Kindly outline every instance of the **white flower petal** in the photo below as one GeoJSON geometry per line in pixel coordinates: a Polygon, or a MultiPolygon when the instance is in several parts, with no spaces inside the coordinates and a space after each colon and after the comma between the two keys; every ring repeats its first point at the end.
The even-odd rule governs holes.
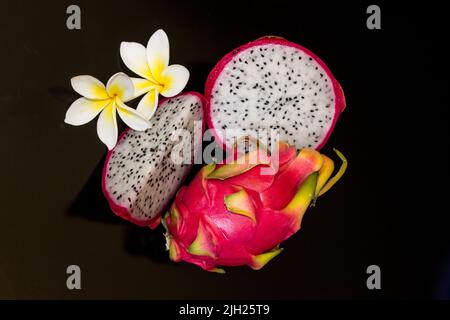
{"type": "Polygon", "coordinates": [[[160,92],[163,96],[167,97],[171,97],[176,95],[182,91],[186,85],[188,81],[189,77],[189,71],[184,66],[180,65],[171,65],[164,70],[162,74],[162,79],[163,87],[160,92]]]}
{"type": "Polygon", "coordinates": [[[83,97],[73,102],[67,111],[64,121],[68,124],[76,126],[82,125],[87,123],[96,117],[111,101],[109,100],[90,100],[83,97]]]}
{"type": "Polygon", "coordinates": [[[110,97],[116,97],[123,101],[128,101],[134,98],[134,86],[132,81],[130,77],[129,77],[124,73],[120,72],[113,75],[108,81],[106,88],[107,92],[110,97]]]}
{"type": "Polygon", "coordinates": [[[148,129],[150,126],[149,122],[139,113],[135,110],[125,105],[122,101],[118,100],[116,100],[117,106],[117,110],[121,118],[125,123],[126,125],[135,130],[141,131],[144,130],[148,129]]]}
{"type": "Polygon", "coordinates": [[[148,42],[147,47],[147,55],[148,65],[152,74],[155,79],[159,81],[159,78],[163,70],[168,66],[169,62],[169,41],[166,33],[161,29],[159,29],[151,36],[148,42]]]}
{"type": "Polygon", "coordinates": [[[97,133],[101,141],[107,146],[109,150],[113,149],[117,142],[118,131],[116,115],[116,108],[114,103],[110,103],[101,113],[98,119],[97,124],[97,133]]]}
{"type": "Polygon", "coordinates": [[[126,66],[132,71],[142,77],[149,80],[153,80],[155,82],[152,76],[149,66],[148,66],[146,49],[143,45],[135,42],[122,42],[120,46],[120,54],[123,61],[126,66]]]}
{"type": "Polygon", "coordinates": [[[141,100],[138,105],[136,110],[141,114],[148,120],[153,116],[157,108],[158,102],[158,92],[156,88],[148,92],[141,100]]]}
{"type": "Polygon", "coordinates": [[[92,99],[107,99],[108,97],[105,86],[102,82],[95,78],[91,76],[87,75],[79,75],[81,76],[76,76],[71,79],[71,84],[74,90],[81,95],[87,98],[92,99]]]}
{"type": "Polygon", "coordinates": [[[152,90],[158,86],[153,83],[152,82],[145,79],[139,78],[131,78],[132,81],[134,86],[135,92],[134,98],[135,97],[137,97],[152,90]]]}

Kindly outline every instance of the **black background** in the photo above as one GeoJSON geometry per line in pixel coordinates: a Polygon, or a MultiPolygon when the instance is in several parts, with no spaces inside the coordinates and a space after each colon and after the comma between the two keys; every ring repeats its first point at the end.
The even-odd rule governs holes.
{"type": "Polygon", "coordinates": [[[444,218],[449,212],[438,203],[446,197],[448,170],[448,124],[446,116],[448,86],[445,44],[448,40],[443,8],[429,3],[406,3],[395,6],[381,3],[382,30],[367,30],[366,23],[368,2],[334,4],[321,1],[250,1],[204,2],[130,1],[122,2],[104,1],[10,2],[1,14],[0,134],[2,138],[0,196],[0,298],[91,298],[214,299],[382,298],[448,298],[450,268],[448,226],[444,218]],[[63,124],[64,115],[71,102],[77,97],[70,87],[70,78],[75,75],[90,74],[104,81],[117,71],[130,72],[120,63],[119,46],[121,41],[145,42],[158,27],[166,30],[171,44],[171,62],[185,65],[192,73],[186,90],[203,91],[207,73],[225,53],[244,43],[264,35],[279,35],[309,48],[325,61],[346,92],[347,106],[323,152],[330,155],[332,147],[340,148],[349,158],[349,168],[344,178],[306,214],[301,231],[283,244],[285,251],[262,270],[255,272],[245,267],[228,268],[225,275],[207,273],[192,265],[171,263],[166,256],[161,227],[154,231],[136,227],[115,217],[100,192],[100,174],[105,148],[97,138],[94,122],[79,128],[63,124]],[[66,266],[78,264],[82,271],[82,291],[66,290],[66,266]],[[366,287],[366,267],[372,264],[380,265],[382,273],[382,290],[369,291],[366,287]],[[66,29],[66,7],[74,3],[81,7],[82,30],[66,29]]]}

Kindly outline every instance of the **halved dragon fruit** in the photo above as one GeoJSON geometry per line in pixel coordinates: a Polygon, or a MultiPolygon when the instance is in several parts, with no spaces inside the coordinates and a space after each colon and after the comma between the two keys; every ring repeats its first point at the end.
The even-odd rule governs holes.
{"type": "Polygon", "coordinates": [[[204,99],[200,94],[193,92],[188,92],[177,96],[161,101],[156,112],[150,120],[151,127],[145,131],[126,130],[120,137],[116,147],[108,153],[103,171],[102,188],[111,208],[117,215],[138,225],[154,228],[159,224],[161,213],[175,194],[192,167],[195,154],[201,151],[204,123],[203,118],[204,99]],[[172,151],[175,146],[179,152],[181,160],[185,157],[191,158],[186,161],[173,161],[173,155],[172,151]],[[188,140],[178,136],[179,130],[191,133],[188,140]],[[201,131],[194,134],[194,130],[201,131]],[[199,141],[192,141],[194,138],[199,141]]]}
{"type": "Polygon", "coordinates": [[[252,135],[256,132],[278,130],[279,138],[300,149],[305,147],[319,149],[325,144],[340,114],[345,107],[345,99],[341,87],[325,64],[308,49],[279,37],[264,37],[235,49],[220,60],[208,76],[205,89],[207,125],[213,130],[216,141],[228,150],[240,136],[252,135]]]}
{"type": "Polygon", "coordinates": [[[254,269],[259,269],[281,252],[280,243],[299,230],[303,216],[311,202],[331,188],[334,184],[345,172],[347,163],[343,155],[336,151],[344,163],[334,177],[330,179],[335,166],[331,159],[315,150],[304,148],[298,154],[294,147],[281,142],[278,149],[280,167],[272,168],[271,156],[262,156],[265,151],[256,149],[231,162],[222,165],[210,164],[204,167],[189,185],[180,189],[169,211],[162,221],[167,230],[166,237],[170,258],[174,261],[184,261],[195,264],[208,271],[224,273],[220,266],[232,266],[247,265],[254,269]],[[263,174],[263,168],[270,170],[270,174],[263,174]],[[251,160],[259,158],[257,162],[251,160]]]}

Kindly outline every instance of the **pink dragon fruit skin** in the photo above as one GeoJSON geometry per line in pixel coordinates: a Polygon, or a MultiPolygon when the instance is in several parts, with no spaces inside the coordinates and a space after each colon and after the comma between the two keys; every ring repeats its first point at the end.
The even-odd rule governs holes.
{"type": "Polygon", "coordinates": [[[170,259],[176,262],[183,261],[195,264],[208,271],[225,272],[218,266],[232,266],[247,265],[256,270],[261,268],[283,250],[278,245],[298,231],[304,214],[312,201],[331,187],[342,175],[346,168],[346,160],[340,152],[336,151],[344,162],[336,175],[330,180],[334,167],[333,160],[312,149],[303,149],[297,154],[295,148],[280,142],[279,153],[279,167],[270,174],[261,175],[261,167],[271,167],[271,163],[265,159],[252,165],[245,161],[237,161],[217,166],[213,163],[205,166],[188,186],[180,189],[172,205],[162,221],[167,231],[166,236],[170,259]]]}

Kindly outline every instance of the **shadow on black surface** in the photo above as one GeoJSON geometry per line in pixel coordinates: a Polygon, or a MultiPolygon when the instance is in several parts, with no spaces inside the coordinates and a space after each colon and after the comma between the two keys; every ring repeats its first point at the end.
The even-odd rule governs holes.
{"type": "MultiPolygon", "coordinates": [[[[93,221],[109,224],[122,224],[125,230],[124,243],[124,250],[131,255],[137,255],[144,256],[158,263],[169,263],[168,253],[165,249],[164,229],[162,225],[153,230],[147,227],[140,227],[123,220],[115,215],[111,210],[108,203],[103,194],[101,186],[103,167],[105,161],[106,155],[104,155],[81,190],[69,207],[67,212],[70,216],[79,217],[93,221]]],[[[186,179],[184,184],[190,182],[202,166],[197,164],[186,179]]]]}
{"type": "Polygon", "coordinates": [[[101,187],[102,175],[103,167],[106,156],[105,154],[96,167],[86,183],[69,207],[68,214],[72,216],[82,217],[87,219],[105,223],[121,223],[122,221],[112,212],[106,199],[103,194],[101,187]]]}
{"type": "Polygon", "coordinates": [[[79,217],[93,221],[109,224],[122,224],[125,230],[124,243],[123,249],[128,253],[132,255],[142,255],[157,263],[169,262],[168,254],[165,250],[165,240],[163,234],[164,231],[162,225],[153,231],[149,228],[136,226],[116,216],[111,210],[107,201],[102,193],[101,184],[103,166],[106,156],[105,155],[94,170],[87,182],[69,207],[67,212],[70,216],[79,217]]]}
{"type": "Polygon", "coordinates": [[[165,229],[160,225],[154,230],[153,230],[132,225],[127,228],[124,244],[124,248],[126,252],[132,255],[144,256],[151,259],[152,261],[160,263],[170,263],[168,253],[165,249],[165,239],[163,235],[165,229]]]}

